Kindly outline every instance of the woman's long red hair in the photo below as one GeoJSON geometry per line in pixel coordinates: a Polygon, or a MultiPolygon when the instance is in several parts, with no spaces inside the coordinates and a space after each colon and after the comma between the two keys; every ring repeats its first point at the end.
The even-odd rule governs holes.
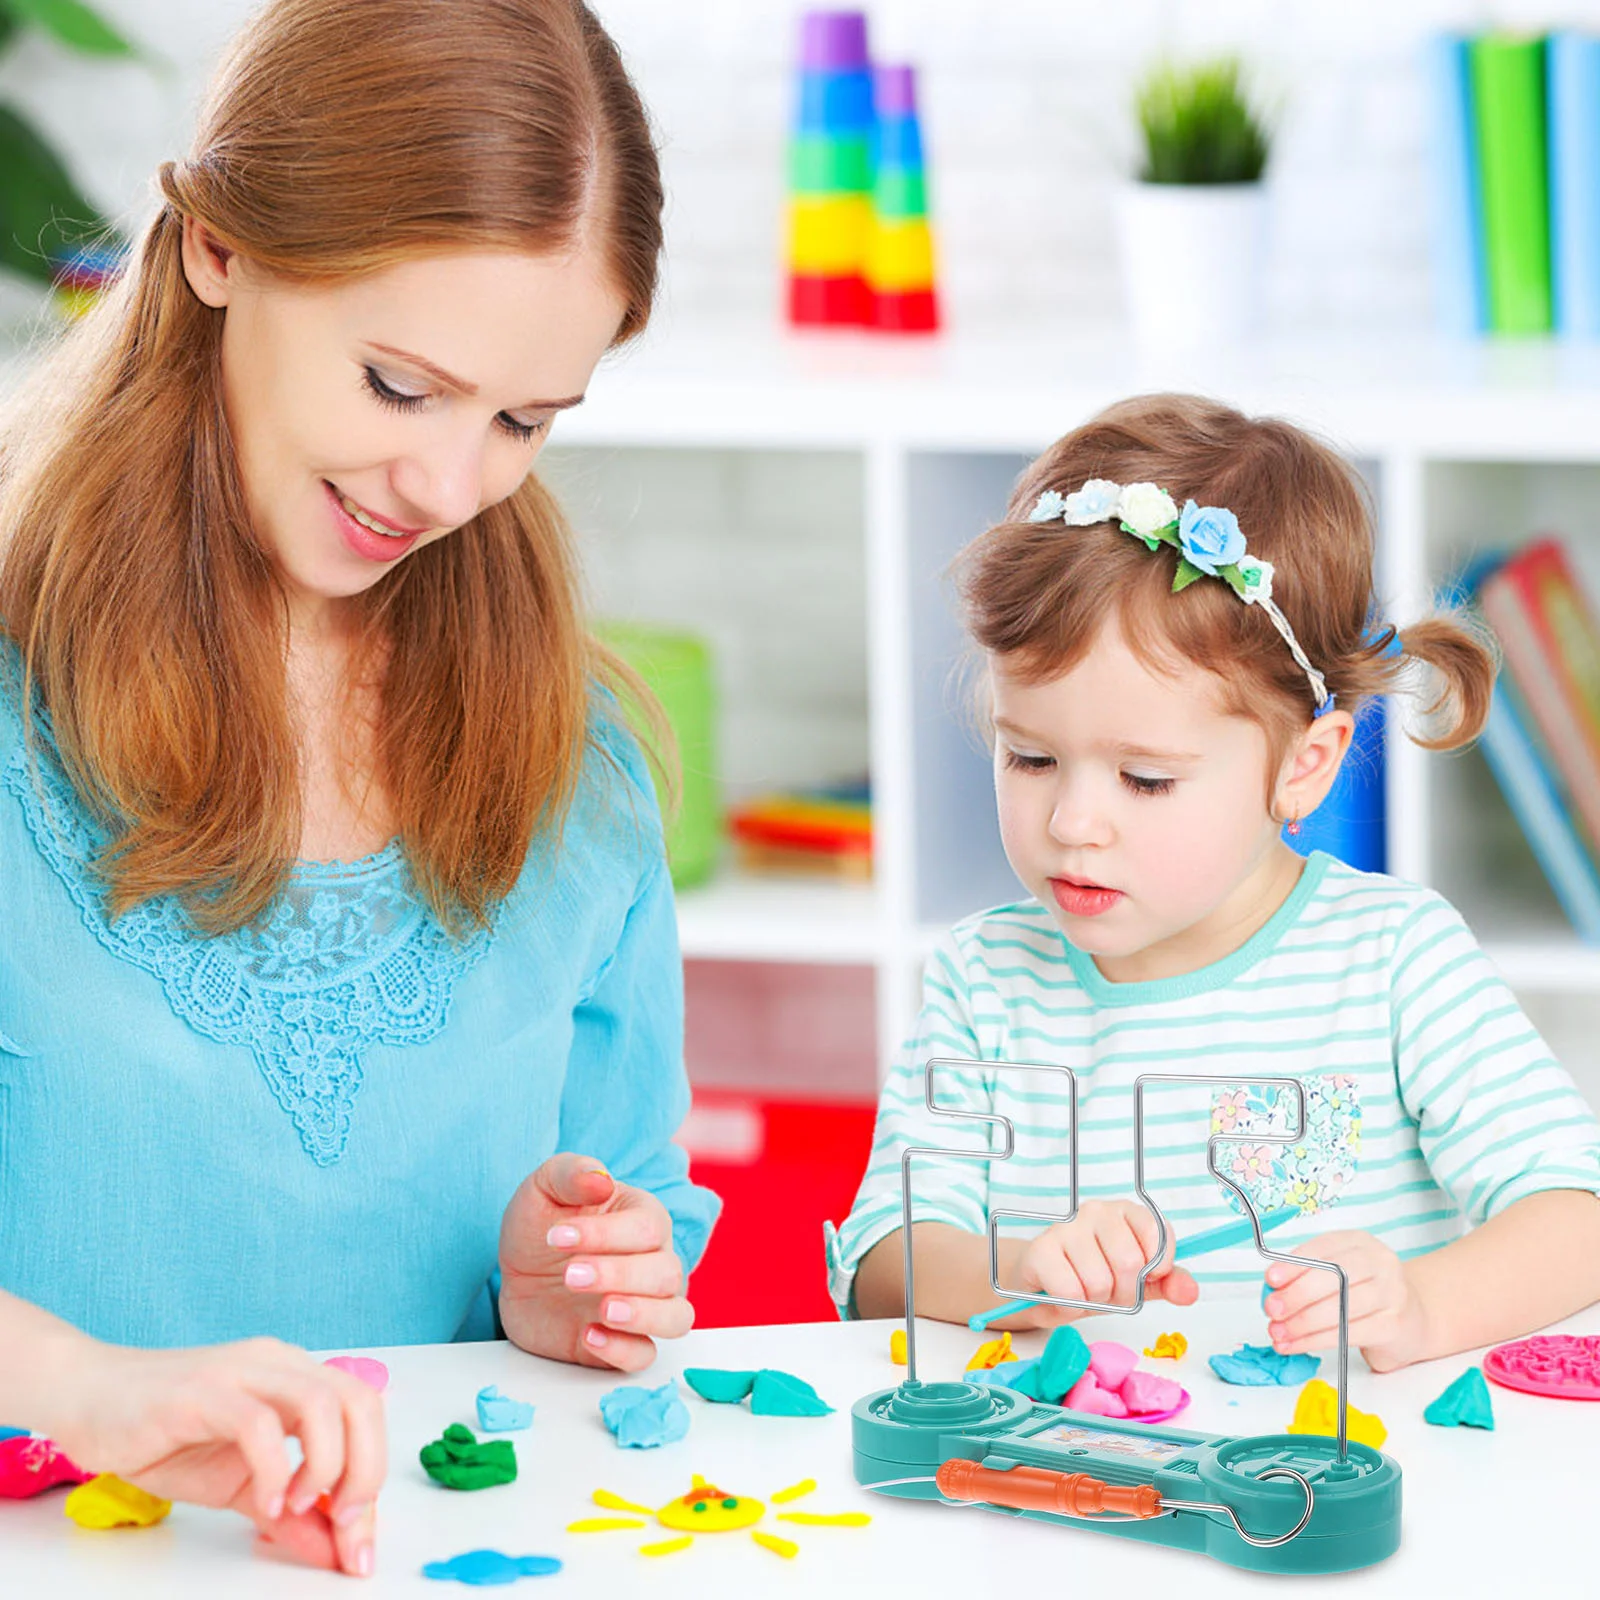
{"type": "MultiPolygon", "coordinates": [[[[19,646],[72,783],[109,832],[101,868],[113,916],[155,895],[179,894],[207,933],[248,924],[275,899],[299,849],[301,809],[298,751],[285,696],[285,599],[250,526],[222,402],[219,357],[222,315],[191,293],[179,258],[183,216],[195,216],[223,243],[291,282],[336,283],[418,256],[468,248],[550,253],[596,239],[627,309],[619,340],[642,328],[654,300],[663,192],[646,116],[612,42],[581,0],[274,0],[248,26],[218,70],[188,160],[161,168],[162,203],[118,287],[44,358],[0,426],[0,626],[19,646]]],[[[569,530],[553,499],[533,476],[509,498],[401,563],[359,600],[364,639],[383,648],[377,770],[417,883],[447,927],[481,923],[516,882],[534,837],[561,826],[587,747],[592,679],[619,673],[585,634],[569,530]]]]}

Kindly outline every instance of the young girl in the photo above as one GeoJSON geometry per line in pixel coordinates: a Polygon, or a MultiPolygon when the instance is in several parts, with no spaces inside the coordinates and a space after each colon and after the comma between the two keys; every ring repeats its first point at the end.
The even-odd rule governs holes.
{"type": "MultiPolygon", "coordinates": [[[[1600,1298],[1600,1126],[1452,908],[1435,893],[1316,854],[1304,860],[1281,840],[1328,795],[1363,699],[1400,688],[1413,661],[1431,670],[1429,748],[1454,749],[1479,733],[1489,704],[1494,662],[1470,631],[1441,615],[1398,629],[1373,621],[1372,531],[1356,476],[1332,451],[1294,428],[1182,395],[1122,402],[1058,442],[1023,474],[1005,520],[968,546],[957,565],[966,625],[984,658],[1000,829],[1009,861],[1032,898],[960,922],[929,961],[920,1023],[882,1091],[875,1148],[851,1215],[829,1244],[832,1290],[845,1315],[888,1316],[903,1312],[900,1155],[907,1144],[998,1150],[998,1129],[929,1116],[922,1068],[934,1056],[1063,1064],[1078,1075],[1080,1204],[1076,1217],[1044,1228],[1001,1220],[1001,1283],[1025,1292],[1127,1304],[1157,1240],[1155,1217],[1132,1197],[1133,1083],[1142,1073],[1204,1074],[1216,1087],[1150,1086],[1145,1095],[1146,1186],[1168,1223],[1168,1247],[1145,1283],[1146,1295],[1188,1305],[1203,1288],[1257,1293],[1263,1275],[1253,1243],[1197,1256],[1192,1273],[1173,1264],[1172,1241],[1238,1215],[1204,1165],[1211,1133],[1246,1136],[1218,1148],[1260,1211],[1295,1208],[1268,1246],[1337,1262],[1349,1276],[1350,1338],[1381,1371],[1547,1326],[1600,1298]],[[1293,1097],[1252,1080],[1296,1077],[1306,1098],[1298,1141],[1250,1143],[1248,1134],[1295,1129],[1293,1097]]],[[[1046,1074],[947,1069],[934,1075],[939,1106],[1011,1117],[1017,1146],[1008,1161],[923,1157],[912,1161],[917,1313],[956,1321],[992,1304],[986,1231],[990,1209],[1066,1213],[1069,1191],[1065,1080],[1046,1074]]],[[[1328,1271],[1272,1264],[1265,1303],[1273,1346],[1284,1354],[1328,1347],[1337,1336],[1337,1278],[1328,1271]]],[[[1045,1327],[1081,1314],[1045,1305],[1016,1312],[997,1326],[1045,1327]]]]}

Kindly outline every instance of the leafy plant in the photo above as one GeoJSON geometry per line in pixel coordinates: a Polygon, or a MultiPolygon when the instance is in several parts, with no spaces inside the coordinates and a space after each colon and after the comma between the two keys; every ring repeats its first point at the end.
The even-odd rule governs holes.
{"type": "MultiPolygon", "coordinates": [[[[52,260],[90,241],[100,245],[116,238],[115,230],[80,190],[66,166],[42,135],[14,108],[0,104],[0,267],[47,284],[52,278],[52,260]]],[[[75,53],[111,59],[138,57],[138,49],[81,0],[0,0],[0,52],[26,27],[38,27],[75,53]]]]}
{"type": "Polygon", "coordinates": [[[1270,137],[1263,115],[1251,106],[1242,88],[1240,63],[1231,57],[1186,68],[1164,64],[1154,68],[1136,92],[1136,110],[1144,142],[1144,160],[1139,176],[1144,183],[1188,185],[1253,183],[1261,178],[1270,152],[1270,137]]]}

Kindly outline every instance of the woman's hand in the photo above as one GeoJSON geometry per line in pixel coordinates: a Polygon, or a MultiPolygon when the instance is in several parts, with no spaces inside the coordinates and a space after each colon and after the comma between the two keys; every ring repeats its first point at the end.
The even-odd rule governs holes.
{"type": "Polygon", "coordinates": [[[655,1357],[654,1339],[681,1337],[694,1323],[682,1265],[672,1249],[671,1218],[663,1205],[649,1192],[617,1183],[597,1160],[571,1154],[555,1154],[523,1182],[504,1213],[499,1248],[501,1274],[500,1312],[508,1337],[531,1353],[582,1364],[634,1372],[649,1366],[655,1357]]]}
{"type": "Polygon", "coordinates": [[[239,1511],[255,1523],[264,1545],[289,1558],[365,1576],[373,1569],[374,1504],[388,1467],[384,1410],[380,1397],[361,1381],[277,1340],[264,1338],[205,1348],[145,1351],[84,1340],[74,1346],[61,1409],[51,1420],[50,1437],[85,1471],[113,1473],[162,1498],[239,1511]],[[285,1444],[289,1435],[299,1439],[304,1460],[295,1468],[285,1444]]]}
{"type": "MultiPolygon", "coordinates": [[[[1349,1339],[1362,1353],[1373,1371],[1385,1372],[1423,1358],[1428,1347],[1425,1310],[1409,1279],[1405,1265],[1391,1249],[1366,1232],[1346,1231],[1326,1234],[1305,1244],[1298,1253],[1332,1262],[1343,1268],[1348,1280],[1349,1339]]],[[[1309,1265],[1274,1262],[1265,1274],[1271,1292],[1265,1300],[1272,1346],[1281,1354],[1297,1354],[1336,1347],[1338,1323],[1338,1275],[1309,1265]]]]}
{"type": "MultiPolygon", "coordinates": [[[[1052,1225],[1027,1245],[1020,1262],[1021,1288],[1031,1293],[1044,1293],[1064,1298],[1131,1306],[1140,1274],[1156,1245],[1156,1218],[1146,1206],[1123,1201],[1087,1201],[1071,1222],[1052,1225]]],[[[1145,1281],[1145,1297],[1187,1306],[1198,1300],[1198,1287],[1190,1273],[1173,1264],[1174,1234],[1168,1225],[1166,1251],[1145,1281]]],[[[1087,1313],[1044,1304],[1016,1314],[1016,1321],[1026,1327],[1050,1327],[1079,1318],[1087,1313]]]]}

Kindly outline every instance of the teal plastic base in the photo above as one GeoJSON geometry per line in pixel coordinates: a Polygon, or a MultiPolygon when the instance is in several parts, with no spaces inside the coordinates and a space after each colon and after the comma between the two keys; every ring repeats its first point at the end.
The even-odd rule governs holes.
{"type": "Polygon", "coordinates": [[[1298,1537],[1268,1550],[1249,1545],[1221,1512],[1184,1512],[1143,1520],[1077,1518],[994,1506],[998,1512],[1204,1553],[1234,1567],[1278,1574],[1339,1572],[1369,1567],[1398,1550],[1401,1537],[1401,1470],[1391,1457],[1352,1441],[1341,1464],[1331,1437],[1282,1434],[1235,1438],[1120,1422],[1037,1402],[1011,1390],[963,1383],[908,1383],[863,1398],[852,1409],[854,1474],[863,1486],[926,1475],[926,1480],[880,1490],[902,1498],[944,1501],[931,1478],[943,1461],[962,1457],[1002,1471],[1020,1464],[1089,1475],[1111,1484],[1153,1484],[1164,1499],[1227,1504],[1249,1534],[1268,1538],[1290,1530],[1304,1510],[1304,1492],[1293,1479],[1259,1481],[1259,1474],[1274,1466],[1291,1467],[1309,1479],[1314,1495],[1312,1516],[1298,1537]]]}

